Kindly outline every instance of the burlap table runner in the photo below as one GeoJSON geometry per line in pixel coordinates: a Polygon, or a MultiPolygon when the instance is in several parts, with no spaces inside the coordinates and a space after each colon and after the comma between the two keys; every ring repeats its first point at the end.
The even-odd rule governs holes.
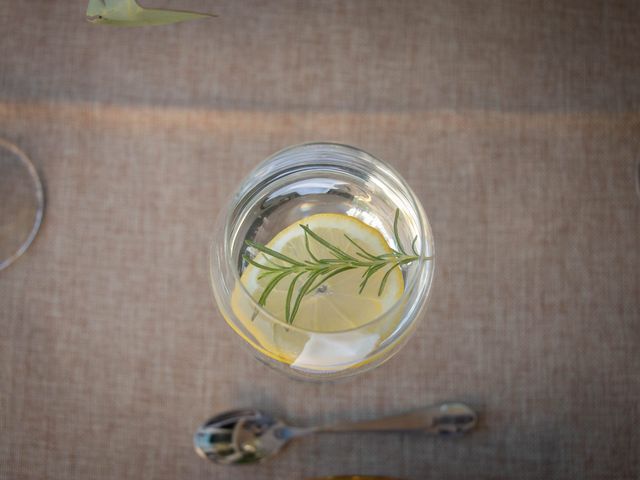
{"type": "Polygon", "coordinates": [[[523,478],[631,479],[639,477],[640,423],[640,202],[634,180],[640,151],[640,15],[634,2],[298,2],[198,1],[146,2],[220,13],[215,20],[151,29],[112,30],[83,23],[84,2],[0,2],[0,136],[19,144],[31,157],[45,183],[48,203],[42,230],[25,256],[0,275],[0,477],[10,479],[196,479],[289,479],[358,472],[414,479],[523,478]],[[436,240],[437,268],[431,303],[417,332],[406,348],[383,367],[345,383],[317,385],[292,381],[258,363],[243,349],[214,307],[208,284],[207,250],[213,221],[239,181],[258,161],[284,146],[310,140],[331,140],[357,145],[392,163],[415,189],[430,216],[436,240]],[[299,442],[268,464],[231,470],[206,464],[192,453],[191,434],[213,412],[240,406],[260,406],[299,424],[369,418],[446,399],[464,399],[484,413],[481,429],[468,438],[446,441],[404,435],[318,437],[299,442]]]}

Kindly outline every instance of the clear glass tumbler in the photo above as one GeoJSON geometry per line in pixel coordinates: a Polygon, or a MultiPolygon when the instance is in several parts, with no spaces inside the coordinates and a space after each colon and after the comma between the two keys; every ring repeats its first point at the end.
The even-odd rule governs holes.
{"type": "Polygon", "coordinates": [[[429,222],[418,199],[400,175],[388,164],[355,147],[331,143],[308,143],[287,148],[269,157],[255,168],[241,184],[229,205],[220,215],[210,251],[210,274],[214,297],[225,320],[260,360],[294,377],[321,380],[340,378],[362,372],[381,364],[401,348],[414,330],[426,304],[434,271],[434,242],[429,222]],[[404,288],[397,301],[379,316],[355,328],[331,331],[316,331],[287,323],[261,306],[255,293],[251,293],[241,282],[242,273],[246,269],[247,239],[266,244],[287,226],[317,213],[337,213],[353,217],[377,230],[392,248],[398,249],[397,237],[404,245],[411,245],[421,258],[401,267],[404,288]],[[396,210],[400,213],[396,237],[393,230],[396,210]]]}

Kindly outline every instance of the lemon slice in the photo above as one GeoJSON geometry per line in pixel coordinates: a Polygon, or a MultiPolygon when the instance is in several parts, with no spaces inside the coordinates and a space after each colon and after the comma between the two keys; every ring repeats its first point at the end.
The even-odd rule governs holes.
{"type": "MultiPolygon", "coordinates": [[[[380,269],[369,280],[363,291],[359,292],[364,267],[346,271],[331,277],[304,296],[293,322],[294,329],[288,327],[284,321],[287,292],[294,275],[283,279],[270,293],[264,309],[281,322],[275,322],[259,310],[247,295],[257,302],[270,280],[259,275],[265,271],[253,265],[248,265],[232,295],[232,310],[254,342],[236,328],[238,332],[256,348],[272,358],[288,363],[293,363],[303,351],[305,346],[314,335],[317,345],[323,345],[337,352],[346,345],[331,344],[330,339],[339,339],[338,335],[331,333],[355,329],[367,324],[393,307],[402,295],[404,286],[402,273],[399,268],[393,269],[387,279],[384,291],[378,296],[379,287],[387,268],[380,269]],[[322,334],[326,334],[319,344],[319,339],[322,334]]],[[[313,260],[305,245],[305,234],[300,225],[306,225],[315,233],[348,254],[358,258],[358,249],[347,239],[347,235],[370,254],[379,255],[393,252],[380,232],[357,219],[343,214],[317,214],[305,218],[285,228],[268,243],[267,247],[299,261],[313,260]]],[[[374,348],[371,344],[383,337],[385,332],[370,331],[366,337],[354,338],[353,333],[346,337],[355,351],[374,348]],[[360,348],[358,341],[364,345],[360,348]]],[[[316,259],[331,259],[335,258],[327,247],[310,238],[309,247],[316,259]]],[[[254,261],[266,265],[273,259],[259,252],[254,261]]],[[[304,277],[296,282],[296,293],[304,282],[304,277]]],[[[388,330],[390,324],[386,323],[373,328],[388,330]]]]}

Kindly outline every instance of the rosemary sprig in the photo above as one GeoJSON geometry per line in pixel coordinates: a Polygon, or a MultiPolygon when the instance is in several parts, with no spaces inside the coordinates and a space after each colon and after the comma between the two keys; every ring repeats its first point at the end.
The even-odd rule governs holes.
{"type": "Polygon", "coordinates": [[[259,279],[269,279],[257,302],[262,306],[265,305],[270,294],[279,283],[289,277],[290,281],[287,290],[285,309],[285,322],[292,325],[304,296],[315,290],[332,277],[350,270],[363,269],[358,292],[362,293],[372,276],[379,271],[386,269],[378,288],[378,296],[382,295],[392,270],[422,258],[428,261],[432,257],[421,257],[416,250],[417,235],[413,240],[411,246],[412,253],[407,253],[402,244],[398,229],[400,211],[396,210],[394,219],[393,232],[397,248],[388,253],[376,255],[368,251],[345,233],[345,237],[357,250],[352,256],[314,232],[308,225],[300,224],[305,236],[305,247],[310,259],[300,260],[292,258],[255,241],[245,240],[247,245],[263,254],[264,264],[246,254],[242,256],[244,260],[262,271],[259,275],[259,279]],[[327,249],[332,256],[326,258],[318,258],[311,250],[311,241],[321,245],[327,249]],[[298,283],[300,287],[296,290],[298,283]]]}

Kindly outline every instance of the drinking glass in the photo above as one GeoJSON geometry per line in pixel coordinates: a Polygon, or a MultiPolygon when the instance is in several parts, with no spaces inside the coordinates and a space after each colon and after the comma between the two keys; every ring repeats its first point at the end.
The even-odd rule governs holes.
{"type": "Polygon", "coordinates": [[[26,154],[13,144],[0,138],[0,270],[6,268],[25,252],[33,240],[41,224],[44,207],[44,195],[42,185],[35,169],[26,154]]]}
{"type": "Polygon", "coordinates": [[[287,148],[269,157],[256,167],[241,184],[227,207],[220,215],[210,250],[210,277],[215,300],[227,323],[260,360],[296,378],[323,380],[345,377],[371,369],[387,360],[402,347],[415,329],[426,304],[434,271],[434,242],[428,219],[419,201],[409,186],[390,165],[355,147],[332,143],[308,143],[287,148]],[[421,258],[402,267],[404,289],[397,301],[381,315],[358,327],[335,331],[315,331],[287,323],[262,307],[240,280],[243,271],[247,266],[243,257],[247,252],[246,239],[267,244],[276,234],[295,222],[318,213],[337,213],[353,217],[379,231],[390,246],[398,250],[394,230],[395,211],[399,210],[398,235],[403,245],[412,245],[421,258]]]}

